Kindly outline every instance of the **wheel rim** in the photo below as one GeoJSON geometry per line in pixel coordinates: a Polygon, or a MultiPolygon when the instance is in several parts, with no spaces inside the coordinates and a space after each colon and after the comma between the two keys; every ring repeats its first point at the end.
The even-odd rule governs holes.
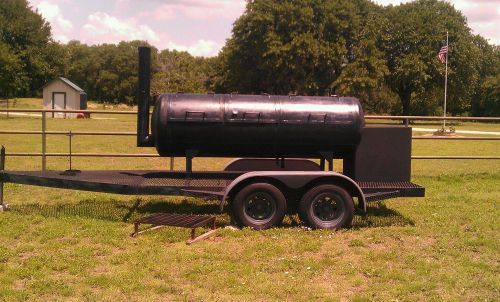
{"type": "Polygon", "coordinates": [[[249,195],[246,199],[244,205],[244,214],[246,218],[256,223],[266,223],[272,219],[276,212],[276,202],[274,198],[269,194],[265,192],[256,192],[249,195]]]}
{"type": "Polygon", "coordinates": [[[317,195],[312,201],[310,210],[313,215],[315,219],[325,222],[334,222],[341,219],[344,212],[345,208],[342,198],[337,194],[333,192],[325,192],[317,195]]]}

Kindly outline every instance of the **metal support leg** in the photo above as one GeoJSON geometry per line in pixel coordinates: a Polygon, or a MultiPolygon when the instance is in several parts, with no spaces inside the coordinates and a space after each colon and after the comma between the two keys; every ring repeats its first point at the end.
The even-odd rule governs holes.
{"type": "Polygon", "coordinates": [[[192,161],[193,157],[186,157],[186,172],[189,174],[193,173],[192,172],[192,161]]]}
{"type": "MultiPolygon", "coordinates": [[[[0,177],[0,212],[3,212],[7,210],[8,206],[8,205],[4,203],[4,183],[0,177]]],[[[5,169],[5,147],[3,146],[1,147],[0,156],[0,171],[4,171],[5,169]]]]}
{"type": "Polygon", "coordinates": [[[3,211],[7,210],[7,206],[8,205],[4,204],[4,199],[3,195],[4,191],[4,185],[3,181],[0,181],[0,212],[5,212],[3,211]]]}
{"type": "Polygon", "coordinates": [[[134,225],[134,231],[131,236],[133,237],[137,236],[137,235],[139,232],[138,227],[139,229],[139,223],[135,222],[134,225]]]}
{"type": "Polygon", "coordinates": [[[324,170],[325,165],[325,161],[329,162],[328,163],[328,171],[333,171],[333,152],[327,151],[320,151],[319,154],[321,155],[321,159],[320,166],[321,164],[321,169],[324,170]]]}
{"type": "Polygon", "coordinates": [[[198,150],[187,150],[186,153],[186,172],[189,174],[193,173],[192,172],[192,161],[194,157],[198,154],[198,150]]]}
{"type": "Polygon", "coordinates": [[[320,170],[323,171],[325,170],[325,159],[322,157],[320,160],[320,170]]]}
{"type": "Polygon", "coordinates": [[[355,180],[356,180],[356,172],[355,174],[356,169],[356,165],[355,154],[351,154],[343,158],[343,174],[355,180]]]}
{"type": "Polygon", "coordinates": [[[5,147],[2,145],[0,152],[0,171],[4,171],[5,169],[5,147]]]}

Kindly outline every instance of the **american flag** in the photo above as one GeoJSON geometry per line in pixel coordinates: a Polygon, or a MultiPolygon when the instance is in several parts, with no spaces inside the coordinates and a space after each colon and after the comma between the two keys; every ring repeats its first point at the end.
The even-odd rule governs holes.
{"type": "Polygon", "coordinates": [[[441,63],[444,64],[445,64],[446,60],[446,55],[448,51],[448,46],[446,45],[447,46],[443,46],[440,50],[438,54],[438,57],[441,63]]]}

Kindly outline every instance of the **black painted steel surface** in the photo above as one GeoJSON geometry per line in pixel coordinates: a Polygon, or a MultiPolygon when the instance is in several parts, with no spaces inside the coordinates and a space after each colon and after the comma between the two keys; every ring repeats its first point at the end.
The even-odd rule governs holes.
{"type": "MultiPolygon", "coordinates": [[[[88,191],[140,195],[174,195],[222,197],[226,189],[237,177],[241,176],[244,172],[193,172],[189,174],[178,171],[169,172],[161,171],[140,171],[136,170],[122,171],[114,170],[110,171],[83,171],[69,175],[63,171],[0,171],[0,181],[21,184],[88,191]]],[[[426,191],[423,187],[407,181],[393,182],[359,181],[358,184],[365,194],[381,192],[388,192],[399,191],[399,197],[423,197],[426,191]]]]}
{"type": "Polygon", "coordinates": [[[153,140],[158,152],[162,156],[185,156],[188,151],[194,156],[224,157],[319,158],[321,152],[331,152],[335,156],[344,156],[354,151],[360,140],[364,122],[363,112],[358,99],[350,97],[335,97],[252,95],[220,94],[179,94],[164,94],[158,97],[152,117],[152,132],[153,140]]]}
{"type": "Polygon", "coordinates": [[[149,135],[149,114],[150,92],[151,60],[151,49],[148,47],[139,47],[139,57],[138,80],[138,109],[137,132],[137,147],[150,147],[154,146],[149,135]]]}

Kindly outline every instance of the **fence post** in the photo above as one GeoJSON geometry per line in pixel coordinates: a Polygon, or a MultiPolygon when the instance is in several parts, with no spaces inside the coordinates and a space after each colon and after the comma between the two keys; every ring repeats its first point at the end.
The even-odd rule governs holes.
{"type": "Polygon", "coordinates": [[[46,169],[46,111],[42,111],[42,153],[42,171],[45,171],[46,169]]]}
{"type": "Polygon", "coordinates": [[[70,130],[68,135],[69,137],[69,171],[73,171],[72,168],[72,137],[73,135],[71,130],[70,130]]]}

